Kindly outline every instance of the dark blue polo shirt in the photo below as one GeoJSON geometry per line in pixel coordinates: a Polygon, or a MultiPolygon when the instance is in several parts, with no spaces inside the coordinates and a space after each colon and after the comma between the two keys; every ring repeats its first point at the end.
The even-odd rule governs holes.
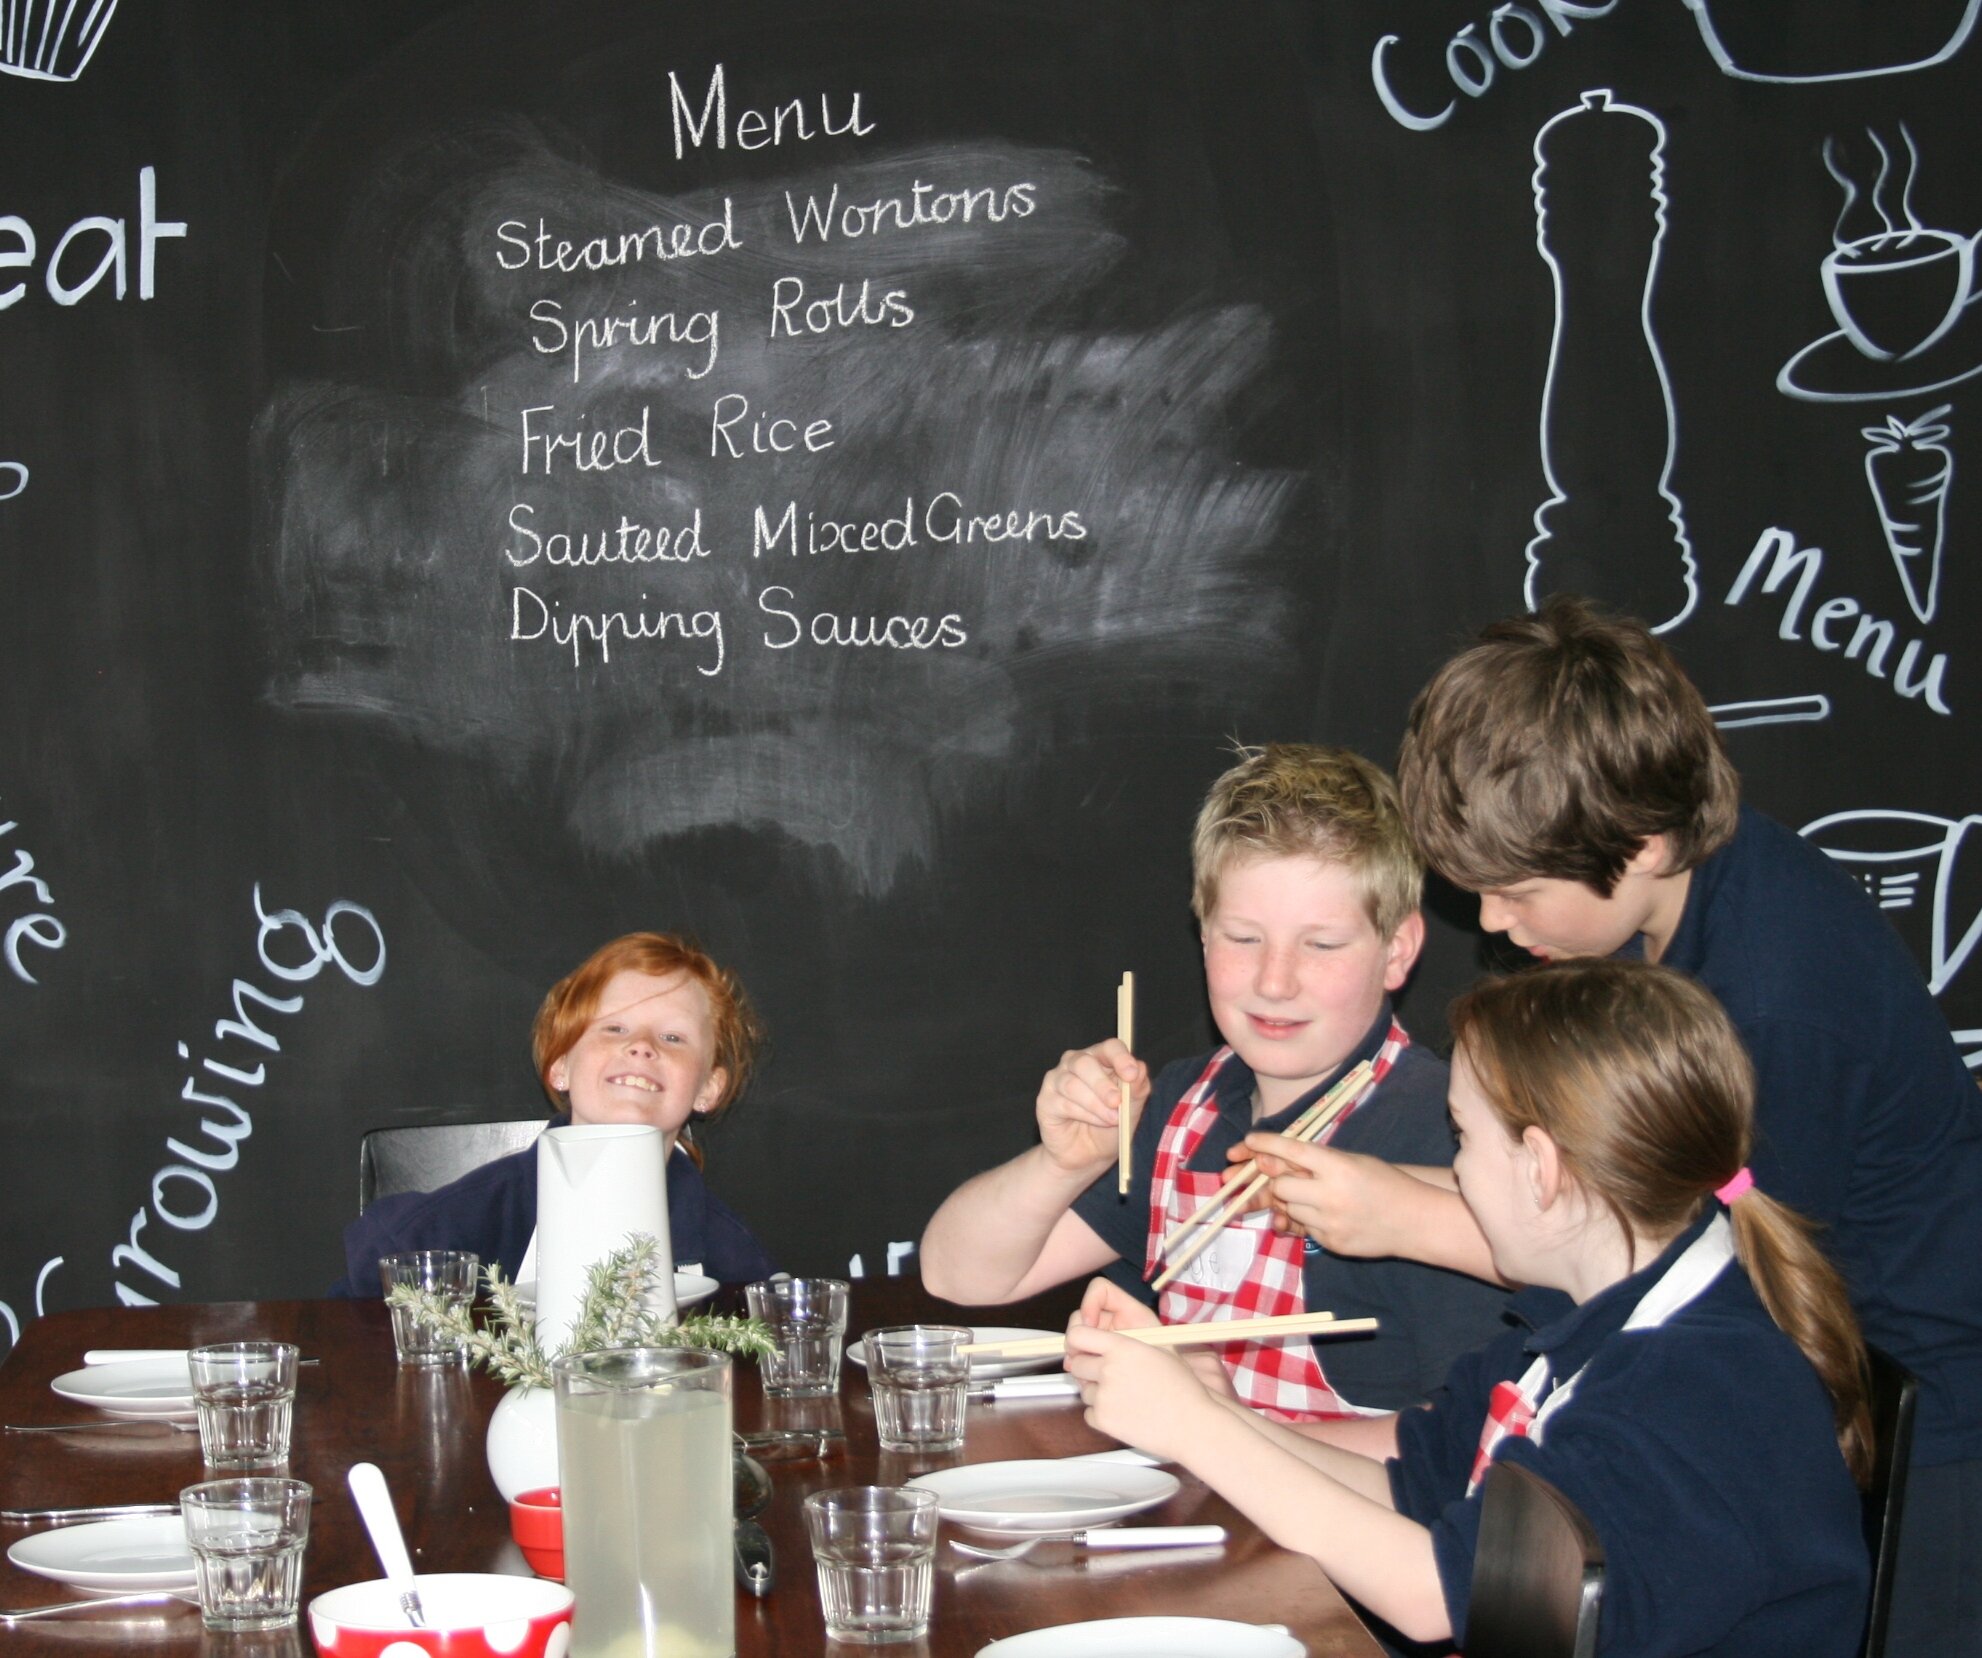
{"type": "MultiPolygon", "coordinates": [[[[1378,1317],[1383,1327],[1373,1335],[1322,1340],[1314,1344],[1324,1372],[1343,1397],[1366,1408],[1395,1409],[1419,1402],[1442,1380],[1453,1359],[1505,1331],[1506,1292],[1456,1272],[1394,1259],[1360,1260],[1333,1254],[1308,1241],[1304,1263],[1305,1305],[1346,1317],[1378,1317]]],[[[1371,1096],[1340,1124],[1330,1145],[1404,1164],[1449,1167],[1456,1152],[1446,1108],[1447,1064],[1416,1044],[1408,1047],[1371,1096]]],[[[1108,1275],[1153,1306],[1142,1272],[1147,1250],[1153,1162],[1157,1145],[1184,1094],[1198,1081],[1210,1055],[1168,1065],[1156,1079],[1133,1139],[1130,1191],[1121,1197],[1112,1168],[1076,1199],[1073,1210],[1123,1259],[1108,1275]]],[[[1221,1174],[1228,1168],[1225,1151],[1252,1131],[1254,1075],[1236,1056],[1222,1069],[1215,1089],[1219,1115],[1187,1165],[1191,1170],[1221,1174]]],[[[1335,1075],[1376,1054],[1388,1032],[1392,1013],[1388,1006],[1335,1075]]],[[[1334,1082],[1333,1075],[1288,1108],[1256,1125],[1269,1133],[1283,1130],[1334,1082]]]]}
{"type": "Polygon", "coordinates": [[[1921,1378],[1914,1462],[1924,1465],[1982,1458],[1982,1100],[1910,953],[1861,888],[1817,847],[1760,813],[1744,807],[1735,839],[1693,871],[1682,919],[1662,961],[1697,978],[1721,999],[1757,1066],[1758,1145],[1750,1163],[1760,1188],[1825,1227],[1819,1239],[1846,1278],[1866,1337],[1921,1378]]]}
{"type": "Polygon", "coordinates": [[[1573,1396],[1544,1423],[1542,1441],[1504,1439],[1495,1459],[1524,1465],[1562,1490],[1592,1522],[1607,1555],[1598,1645],[1605,1658],[1682,1653],[1710,1658],[1856,1658],[1870,1591],[1859,1498],[1836,1444],[1830,1398],[1797,1346],[1771,1321],[1737,1262],[1730,1263],[1707,1290],[1659,1327],[1625,1332],[1622,1324],[1664,1271],[1720,1210],[1712,1206],[1653,1263],[1578,1307],[1556,1291],[1522,1291],[1515,1310],[1556,1317],[1532,1333],[1517,1330],[1456,1364],[1428,1409],[1403,1412],[1398,1421],[1399,1455],[1388,1464],[1395,1508],[1431,1529],[1441,1584],[1457,1637],[1464,1639],[1481,1502],[1464,1494],[1494,1384],[1521,1377],[1537,1354],[1550,1354],[1552,1383],[1580,1373],[1573,1396]]]}
{"type": "MultiPolygon", "coordinates": [[[[513,1281],[536,1225],[537,1147],[533,1145],[481,1166],[436,1191],[400,1193],[378,1199],[345,1229],[346,1277],[329,1291],[332,1296],[367,1299],[381,1294],[377,1261],[387,1253],[426,1248],[466,1249],[477,1254],[485,1266],[498,1262],[513,1281]]],[[[700,1171],[679,1148],[666,1161],[666,1193],[673,1259],[723,1282],[748,1282],[768,1277],[775,1269],[768,1255],[741,1219],[707,1188],[700,1171]]],[[[545,1127],[565,1126],[570,1119],[560,1114],[545,1127]]]]}

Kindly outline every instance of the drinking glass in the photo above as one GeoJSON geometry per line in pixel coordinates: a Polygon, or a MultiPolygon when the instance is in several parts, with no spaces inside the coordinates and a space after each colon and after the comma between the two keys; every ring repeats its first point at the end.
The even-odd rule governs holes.
{"type": "Polygon", "coordinates": [[[864,1346],[880,1444],[884,1450],[925,1452],[955,1449],[964,1443],[964,1416],[969,1367],[962,1348],[974,1338],[969,1328],[941,1325],[913,1325],[876,1329],[865,1334],[864,1346]]]}
{"type": "Polygon", "coordinates": [[[195,1563],[202,1620],[209,1630],[250,1631],[278,1628],[296,1620],[313,1488],[293,1478],[261,1477],[211,1480],[189,1486],[180,1493],[181,1514],[195,1563]]]}
{"type": "Polygon", "coordinates": [[[820,1596],[828,1639],[873,1644],[917,1639],[927,1631],[931,1612],[938,1513],[936,1493],[919,1488],[868,1486],[821,1491],[805,1497],[803,1508],[816,1563],[820,1596]]]}
{"type": "Polygon", "coordinates": [[[189,1351],[188,1362],[205,1463],[214,1468],[240,1468],[284,1461],[289,1456],[298,1358],[296,1346],[282,1342],[241,1341],[200,1346],[189,1351]]]}
{"type": "MultiPolygon", "coordinates": [[[[394,1287],[404,1286],[438,1295],[450,1311],[465,1311],[474,1301],[480,1265],[479,1257],[473,1252],[452,1250],[419,1250],[386,1255],[379,1261],[382,1291],[389,1296],[394,1287]]],[[[421,1318],[413,1308],[393,1306],[391,1316],[397,1360],[401,1365],[430,1366],[458,1362],[464,1355],[459,1337],[421,1318]]]]}
{"type": "Polygon", "coordinates": [[[836,1278],[789,1278],[749,1283],[745,1292],[749,1314],[767,1325],[777,1349],[762,1360],[762,1386],[767,1397],[781,1398],[821,1396],[837,1392],[850,1284],[836,1278]]]}
{"type": "Polygon", "coordinates": [[[673,1658],[677,1655],[728,1655],[735,1650],[734,1624],[731,1363],[728,1354],[632,1347],[568,1355],[554,1364],[567,1585],[576,1598],[570,1653],[576,1658],[673,1658]]]}

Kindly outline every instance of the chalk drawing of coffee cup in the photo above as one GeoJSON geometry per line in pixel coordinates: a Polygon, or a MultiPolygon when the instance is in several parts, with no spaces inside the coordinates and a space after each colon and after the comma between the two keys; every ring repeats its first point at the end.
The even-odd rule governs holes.
{"type": "Polygon", "coordinates": [[[1938,995],[1959,973],[1982,938],[1982,897],[1968,890],[1973,884],[1957,864],[1965,842],[1982,824],[1982,816],[1971,815],[1959,820],[1905,810],[1855,809],[1830,814],[1805,825],[1800,832],[1857,879],[1927,964],[1930,992],[1938,995]],[[1950,919],[1961,911],[1972,910],[1958,935],[1950,919]]]}
{"type": "Polygon", "coordinates": [[[1864,236],[1838,246],[1821,261],[1823,287],[1833,315],[1854,345],[1864,354],[1881,361],[1901,361],[1916,356],[1943,338],[1955,325],[1973,293],[1977,237],[1943,230],[1913,228],[1864,236]]]}
{"type": "Polygon", "coordinates": [[[0,502],[11,500],[23,493],[27,486],[30,474],[27,467],[18,462],[0,461],[0,502]]]}
{"type": "Polygon", "coordinates": [[[0,72],[25,78],[66,82],[76,80],[82,73],[116,12],[117,0],[8,0],[0,6],[0,72]]]}
{"type": "Polygon", "coordinates": [[[1838,82],[1926,69],[1947,61],[1965,46],[1982,10],[1981,0],[1761,0],[1683,0],[1695,18],[1710,55],[1724,74],[1737,79],[1774,84],[1838,82]]]}

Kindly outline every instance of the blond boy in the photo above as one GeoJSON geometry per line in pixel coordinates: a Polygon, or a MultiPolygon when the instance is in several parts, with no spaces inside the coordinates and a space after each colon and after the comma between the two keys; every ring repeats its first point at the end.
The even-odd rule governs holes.
{"type": "Polygon", "coordinates": [[[1157,1077],[1116,1039],[1066,1053],[1044,1079],[1035,1105],[1039,1144],[958,1188],[933,1216],[920,1245],[924,1283],[933,1293],[965,1304],[1007,1302],[1111,1268],[1173,1323],[1313,1310],[1381,1320],[1374,1339],[1234,1345],[1224,1356],[1240,1398],[1281,1418],[1306,1419],[1399,1408],[1424,1397],[1456,1357],[1500,1331],[1503,1295],[1489,1287],[1423,1264],[1338,1258],[1258,1212],[1237,1218],[1158,1299],[1143,1287],[1158,1271],[1157,1242],[1226,1178],[1229,1152],[1251,1132],[1283,1129],[1352,1065],[1367,1059],[1380,1073],[1376,1087],[1332,1130],[1331,1144],[1392,1162],[1448,1166],[1454,1152],[1445,1110],[1446,1065],[1413,1044],[1390,1010],[1422,947],[1421,866],[1403,827],[1394,785],[1379,767],[1341,749],[1278,744],[1251,752],[1213,784],[1193,835],[1194,892],[1210,1011],[1225,1044],[1214,1053],[1171,1064],[1157,1077]],[[1136,1118],[1130,1191],[1117,1195],[1117,1109],[1126,1082],[1136,1118]]]}

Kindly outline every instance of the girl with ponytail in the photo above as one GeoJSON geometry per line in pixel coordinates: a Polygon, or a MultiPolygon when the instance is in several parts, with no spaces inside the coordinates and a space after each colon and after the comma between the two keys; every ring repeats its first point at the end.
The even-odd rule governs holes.
{"type": "Polygon", "coordinates": [[[1605,1655],[1711,1654],[1726,1658],[1854,1658],[1861,1640],[1870,1579],[1856,1488],[1871,1462],[1863,1347],[1841,1283],[1795,1215],[1755,1188],[1746,1168],[1753,1129],[1753,1070],[1712,994],[1678,973],[1641,963],[1604,960],[1556,963],[1478,986],[1456,1002],[1450,1108],[1460,1147],[1453,1173],[1504,1277],[1528,1286],[1513,1304],[1528,1326],[1459,1361],[1426,1407],[1390,1416],[1291,1427],[1264,1421],[1219,1392],[1214,1375],[1114,1333],[1147,1318],[1137,1301],[1098,1280],[1069,1339],[1068,1369],[1080,1378],[1094,1426],[1187,1466],[1288,1547],[1312,1554],[1342,1588],[1408,1638],[1444,1652],[1465,1627],[1484,1473],[1492,1461],[1521,1462],[1563,1491],[1593,1523],[1608,1556],[1597,1651],[1605,1655]]]}

